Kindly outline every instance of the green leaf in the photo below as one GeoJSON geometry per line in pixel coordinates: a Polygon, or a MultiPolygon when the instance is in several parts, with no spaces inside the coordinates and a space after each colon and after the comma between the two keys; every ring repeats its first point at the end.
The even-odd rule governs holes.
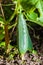
{"type": "Polygon", "coordinates": [[[43,16],[39,17],[38,16],[35,12],[29,13],[31,14],[27,13],[27,15],[25,15],[28,21],[29,20],[31,22],[33,22],[43,27],[43,16]]]}
{"type": "Polygon", "coordinates": [[[4,24],[4,20],[1,16],[0,18],[0,23],[3,24],[4,24]]]}
{"type": "Polygon", "coordinates": [[[21,0],[21,4],[24,10],[27,12],[34,9],[35,7],[36,9],[35,4],[36,4],[38,0],[21,0]],[[25,5],[25,6],[24,7],[24,5],[25,5]],[[33,9],[33,7],[34,7],[34,8],[33,9]],[[31,8],[32,8],[32,9],[31,10],[31,8]]]}
{"type": "Polygon", "coordinates": [[[3,19],[4,18],[0,17],[0,21],[3,21],[3,19]]]}
{"type": "Polygon", "coordinates": [[[0,33],[3,33],[4,30],[3,27],[0,27],[0,33]]]}
{"type": "Polygon", "coordinates": [[[0,39],[1,41],[4,37],[4,34],[1,33],[0,35],[0,39]]]}
{"type": "Polygon", "coordinates": [[[32,53],[33,54],[37,54],[37,51],[33,50],[32,53]]]}
{"type": "Polygon", "coordinates": [[[28,0],[30,4],[35,5],[38,1],[39,0],[28,0]]]}
{"type": "Polygon", "coordinates": [[[43,15],[43,6],[42,8],[43,3],[42,5],[43,1],[41,0],[39,0],[36,5],[36,7],[39,11],[40,12],[40,16],[43,15]]]}
{"type": "Polygon", "coordinates": [[[38,16],[35,12],[31,12],[33,13],[27,14],[30,19],[35,21],[35,19],[36,21],[38,16]]]}
{"type": "Polygon", "coordinates": [[[1,42],[0,45],[0,47],[5,46],[5,42],[1,42]]]}
{"type": "Polygon", "coordinates": [[[28,50],[31,51],[32,51],[33,47],[31,39],[27,28],[26,22],[24,18],[22,13],[19,13],[18,16],[18,44],[19,50],[21,54],[25,54],[27,50],[28,52],[28,50]]]}
{"type": "Polygon", "coordinates": [[[35,5],[36,4],[38,0],[21,0],[21,2],[26,4],[27,6],[27,2],[29,4],[35,5]]]}
{"type": "Polygon", "coordinates": [[[37,19],[41,22],[42,22],[43,25],[43,16],[42,16],[37,19]]]}

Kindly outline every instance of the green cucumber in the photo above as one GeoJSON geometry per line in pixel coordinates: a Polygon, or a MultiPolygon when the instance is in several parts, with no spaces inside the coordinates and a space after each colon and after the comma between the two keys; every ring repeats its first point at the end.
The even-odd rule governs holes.
{"type": "Polygon", "coordinates": [[[20,54],[25,54],[27,50],[28,52],[28,50],[31,51],[33,50],[33,48],[32,42],[27,28],[26,22],[24,18],[22,13],[19,13],[18,16],[18,46],[20,54]]]}

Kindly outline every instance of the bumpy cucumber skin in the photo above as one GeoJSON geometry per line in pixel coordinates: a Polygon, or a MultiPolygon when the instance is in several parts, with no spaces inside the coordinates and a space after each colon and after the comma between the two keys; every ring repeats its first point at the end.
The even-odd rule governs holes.
{"type": "Polygon", "coordinates": [[[19,51],[21,54],[25,54],[27,50],[28,52],[28,50],[31,51],[32,51],[33,47],[31,39],[27,28],[26,22],[24,18],[22,13],[19,13],[18,16],[18,43],[19,51]]]}

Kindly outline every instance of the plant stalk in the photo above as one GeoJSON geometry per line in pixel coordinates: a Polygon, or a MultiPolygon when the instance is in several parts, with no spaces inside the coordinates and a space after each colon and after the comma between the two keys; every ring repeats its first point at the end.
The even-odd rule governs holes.
{"type": "Polygon", "coordinates": [[[8,28],[8,24],[7,26],[6,22],[3,9],[1,4],[0,2],[0,6],[3,18],[4,18],[5,26],[4,24],[5,34],[5,40],[6,50],[6,52],[8,47],[9,41],[9,37],[8,28]]]}
{"type": "Polygon", "coordinates": [[[8,25],[6,25],[4,26],[5,30],[5,38],[6,48],[8,48],[9,40],[9,36],[8,29],[8,25]]]}

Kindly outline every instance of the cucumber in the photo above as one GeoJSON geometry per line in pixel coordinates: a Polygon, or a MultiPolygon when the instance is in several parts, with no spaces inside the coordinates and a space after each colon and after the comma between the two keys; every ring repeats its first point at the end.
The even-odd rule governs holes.
{"type": "Polygon", "coordinates": [[[28,52],[28,50],[31,51],[33,50],[33,48],[32,42],[27,28],[26,22],[24,18],[22,13],[19,13],[18,16],[18,46],[20,54],[25,54],[27,50],[28,52]]]}

